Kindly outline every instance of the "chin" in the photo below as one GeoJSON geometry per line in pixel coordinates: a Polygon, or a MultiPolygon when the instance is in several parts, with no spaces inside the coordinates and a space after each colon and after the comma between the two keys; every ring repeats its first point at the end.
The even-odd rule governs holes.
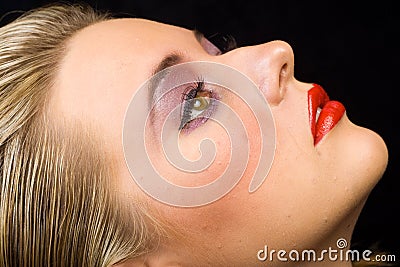
{"type": "Polygon", "coordinates": [[[351,123],[349,127],[352,132],[354,132],[354,137],[347,139],[348,144],[349,148],[352,142],[354,144],[354,150],[352,153],[356,159],[358,156],[357,166],[356,170],[358,170],[360,178],[366,183],[370,183],[374,186],[380,179],[386,169],[388,161],[388,151],[385,143],[381,136],[375,132],[369,129],[362,127],[356,125],[351,123]]]}
{"type": "Polygon", "coordinates": [[[360,200],[365,199],[381,178],[386,168],[388,161],[388,151],[385,143],[381,136],[369,129],[356,125],[350,121],[345,114],[336,127],[326,136],[326,140],[322,140],[318,148],[319,154],[323,157],[328,158],[335,163],[337,175],[342,178],[348,189],[354,193],[354,196],[360,200]]]}
{"type": "Polygon", "coordinates": [[[353,124],[345,114],[341,120],[316,147],[320,160],[323,164],[325,172],[329,168],[330,177],[335,177],[334,182],[330,183],[331,195],[336,200],[332,218],[331,232],[328,229],[327,233],[332,239],[327,242],[334,242],[338,237],[343,236],[349,239],[356,223],[359,215],[367,200],[369,195],[381,178],[386,168],[388,161],[388,151],[385,143],[379,134],[369,129],[353,124]]]}

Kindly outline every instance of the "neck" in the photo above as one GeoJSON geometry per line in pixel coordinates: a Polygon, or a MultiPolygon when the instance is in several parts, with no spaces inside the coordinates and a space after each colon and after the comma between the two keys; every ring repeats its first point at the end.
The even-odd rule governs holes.
{"type": "Polygon", "coordinates": [[[357,207],[354,212],[349,214],[346,219],[339,223],[334,229],[337,229],[326,235],[320,235],[324,237],[314,247],[306,248],[301,250],[292,252],[287,250],[285,257],[288,258],[288,262],[281,261],[281,263],[277,257],[279,252],[275,252],[274,259],[278,264],[273,264],[269,266],[297,266],[301,265],[303,267],[353,267],[353,262],[362,260],[363,254],[362,256],[363,251],[357,251],[351,248],[351,244],[350,243],[355,225],[357,221],[361,207],[357,207]],[[290,258],[290,253],[292,253],[292,258],[290,258]]]}
{"type": "MultiPolygon", "coordinates": [[[[315,251],[317,260],[313,261],[307,261],[308,257],[301,265],[303,267],[353,267],[353,262],[362,259],[362,251],[356,251],[352,249],[350,244],[353,232],[359,213],[360,207],[357,211],[349,215],[347,219],[341,222],[338,226],[336,231],[334,231],[327,237],[317,245],[315,251]]],[[[308,255],[305,253],[305,257],[308,255]]]]}

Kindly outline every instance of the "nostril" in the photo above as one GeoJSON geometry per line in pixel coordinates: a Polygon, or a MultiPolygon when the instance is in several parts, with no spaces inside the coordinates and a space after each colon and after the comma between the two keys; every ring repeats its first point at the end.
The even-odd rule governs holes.
{"type": "Polygon", "coordinates": [[[288,65],[286,62],[281,68],[279,78],[279,87],[281,88],[284,83],[285,78],[287,77],[288,65]]]}
{"type": "Polygon", "coordinates": [[[288,65],[286,62],[281,68],[279,78],[279,84],[280,96],[282,97],[284,94],[285,89],[286,91],[286,83],[288,75],[288,65]]]}

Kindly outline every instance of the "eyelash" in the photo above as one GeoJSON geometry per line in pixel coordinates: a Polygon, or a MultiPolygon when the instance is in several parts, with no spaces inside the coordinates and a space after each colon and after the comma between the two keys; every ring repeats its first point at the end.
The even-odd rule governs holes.
{"type": "Polygon", "coordinates": [[[204,80],[198,79],[193,86],[188,87],[182,95],[181,101],[183,104],[183,109],[181,113],[181,120],[179,130],[189,130],[194,129],[205,123],[208,119],[209,116],[213,113],[214,107],[214,101],[212,101],[216,99],[215,93],[210,90],[206,89],[205,86],[204,80]],[[194,101],[198,96],[199,93],[204,93],[208,94],[207,98],[210,100],[207,107],[197,115],[193,117],[194,101]],[[206,111],[207,114],[203,115],[206,111]],[[199,114],[201,117],[199,118],[199,114]]]}
{"type": "MultiPolygon", "coordinates": [[[[214,100],[216,99],[216,95],[211,91],[205,89],[205,84],[203,79],[198,79],[194,84],[194,86],[189,87],[186,91],[182,96],[181,102],[183,103],[183,109],[181,113],[181,120],[179,130],[187,130],[194,129],[205,123],[210,115],[214,112],[215,107],[214,100]],[[204,111],[201,111],[197,116],[193,117],[192,116],[194,101],[198,96],[199,92],[205,92],[209,94],[209,104],[204,111]],[[198,115],[204,115],[202,114],[208,110],[210,110],[209,114],[207,114],[198,118],[198,115]]],[[[220,50],[222,54],[226,53],[236,48],[237,48],[237,43],[234,37],[228,34],[215,33],[206,38],[209,41],[214,45],[220,50]]]]}

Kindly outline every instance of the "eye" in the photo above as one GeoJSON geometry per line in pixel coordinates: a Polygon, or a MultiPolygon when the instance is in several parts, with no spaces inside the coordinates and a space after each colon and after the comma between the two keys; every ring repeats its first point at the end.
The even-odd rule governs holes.
{"type": "Polygon", "coordinates": [[[237,48],[237,43],[235,39],[232,35],[219,33],[215,33],[215,34],[208,36],[207,39],[210,42],[220,50],[222,55],[223,54],[226,53],[232,50],[237,48]]]}
{"type": "Polygon", "coordinates": [[[234,37],[228,34],[226,34],[216,33],[206,37],[201,33],[198,31],[194,31],[196,32],[196,36],[201,45],[206,52],[211,55],[218,56],[216,55],[221,55],[230,51],[236,48],[237,48],[237,43],[234,37]]]}
{"type": "Polygon", "coordinates": [[[211,91],[205,89],[204,82],[197,82],[196,85],[189,88],[187,93],[185,93],[182,100],[183,104],[183,108],[179,130],[186,129],[194,129],[205,123],[212,114],[214,110],[214,106],[215,94],[211,91]]]}
{"type": "Polygon", "coordinates": [[[210,103],[210,99],[207,97],[197,97],[194,99],[193,108],[194,110],[199,111],[203,111],[208,108],[208,107],[210,103]]]}

